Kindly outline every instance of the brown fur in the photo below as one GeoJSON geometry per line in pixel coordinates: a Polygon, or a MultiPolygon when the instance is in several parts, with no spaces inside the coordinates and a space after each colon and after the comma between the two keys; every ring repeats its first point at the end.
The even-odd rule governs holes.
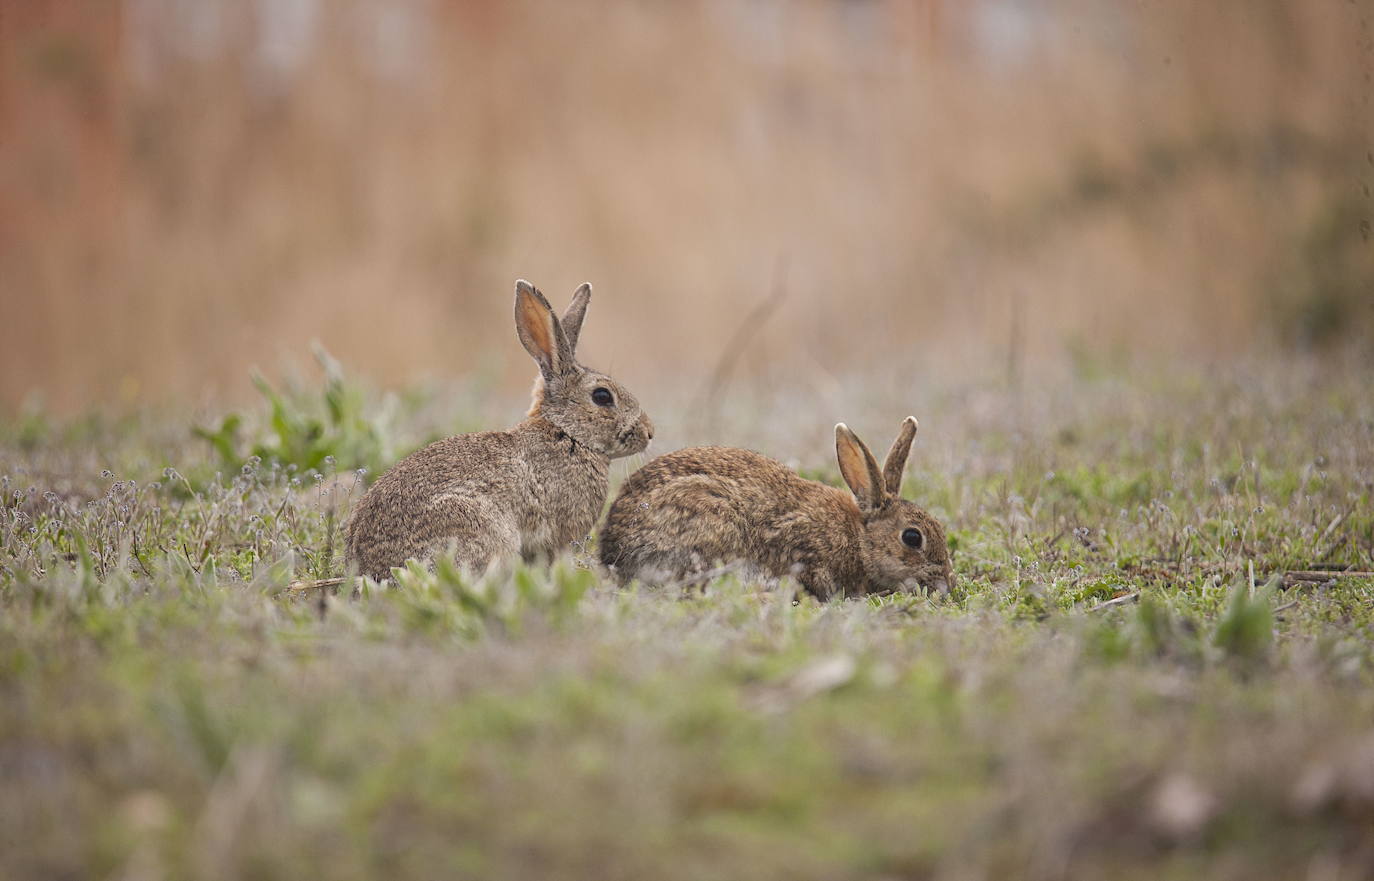
{"type": "Polygon", "coordinates": [[[927,513],[899,496],[901,477],[917,422],[909,418],[881,471],[867,448],[842,424],[836,427],[837,459],[854,495],[801,477],[778,462],[751,451],[724,447],[693,447],[661,456],[630,476],[613,503],[600,538],[600,560],[623,581],[637,579],[650,583],[697,581],[718,565],[742,563],[769,577],[794,576],[807,591],[820,598],[918,588],[945,593],[954,582],[944,528],[927,513]],[[915,527],[924,535],[923,547],[918,551],[901,543],[902,530],[915,527]]]}
{"type": "Polygon", "coordinates": [[[527,560],[548,558],[587,535],[606,501],[610,459],[643,451],[654,429],[633,396],[610,377],[577,364],[574,352],[591,290],[583,284],[561,322],[540,292],[525,281],[517,281],[515,312],[518,337],[540,366],[529,417],[509,431],[461,435],[436,442],[408,456],[383,475],[361,499],[349,523],[346,550],[348,566],[379,581],[411,557],[429,562],[435,555],[449,552],[468,570],[481,572],[495,560],[519,554],[527,560]],[[596,388],[607,388],[615,398],[611,406],[596,405],[590,397],[596,388]]]}

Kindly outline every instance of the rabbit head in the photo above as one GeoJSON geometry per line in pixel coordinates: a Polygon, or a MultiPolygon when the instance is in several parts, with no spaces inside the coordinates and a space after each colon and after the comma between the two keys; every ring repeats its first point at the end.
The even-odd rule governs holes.
{"type": "Polygon", "coordinates": [[[836,449],[839,468],[857,503],[863,524],[860,540],[860,550],[871,593],[885,593],[900,589],[920,588],[932,593],[948,593],[954,582],[946,536],[941,523],[916,505],[899,497],[906,463],[918,426],[915,417],[907,417],[881,468],[867,446],[843,423],[835,425],[836,449]]]}
{"type": "Polygon", "coordinates": [[[577,442],[612,459],[644,451],[653,435],[653,423],[642,410],[636,398],[612,377],[580,365],[575,358],[577,342],[591,294],[591,284],[581,284],[561,320],[541,292],[525,280],[517,280],[515,294],[515,321],[519,340],[539,366],[540,374],[535,384],[530,415],[544,418],[577,442]]]}

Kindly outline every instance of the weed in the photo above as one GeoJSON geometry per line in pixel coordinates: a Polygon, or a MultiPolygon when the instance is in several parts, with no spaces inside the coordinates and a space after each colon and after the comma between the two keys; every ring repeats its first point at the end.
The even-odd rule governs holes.
{"type": "Polygon", "coordinates": [[[394,451],[387,430],[388,418],[395,405],[388,404],[379,415],[368,414],[363,389],[347,380],[341,365],[318,344],[312,351],[324,374],[322,388],[314,395],[302,392],[287,393],[277,390],[261,375],[255,374],[252,381],[267,405],[267,413],[259,420],[250,420],[236,412],[225,415],[217,428],[196,427],[193,433],[211,445],[226,473],[240,470],[250,458],[272,465],[293,465],[302,473],[320,472],[336,466],[348,470],[363,468],[374,471],[390,463],[394,451]],[[239,435],[249,421],[259,422],[262,427],[258,438],[245,442],[239,435]]]}

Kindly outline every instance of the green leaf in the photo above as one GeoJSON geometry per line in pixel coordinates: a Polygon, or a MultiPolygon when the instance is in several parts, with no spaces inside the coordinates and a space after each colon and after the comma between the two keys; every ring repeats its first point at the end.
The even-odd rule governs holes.
{"type": "Polygon", "coordinates": [[[1247,577],[1238,578],[1230,596],[1226,610],[1218,621],[1212,643],[1232,658],[1247,661],[1257,661],[1266,657],[1273,642],[1273,630],[1272,595],[1282,576],[1275,576],[1264,587],[1252,592],[1247,577]]]}

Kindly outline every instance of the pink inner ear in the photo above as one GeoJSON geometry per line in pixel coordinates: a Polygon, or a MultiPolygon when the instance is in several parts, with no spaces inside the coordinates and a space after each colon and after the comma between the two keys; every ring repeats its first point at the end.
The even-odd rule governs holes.
{"type": "Polygon", "coordinates": [[[521,315],[523,328],[535,346],[552,361],[555,348],[551,323],[552,315],[532,297],[526,295],[521,297],[521,315]]]}
{"type": "Polygon", "coordinates": [[[846,439],[838,445],[837,452],[841,471],[850,487],[856,493],[871,499],[873,491],[867,466],[863,452],[851,439],[846,439]]]}

